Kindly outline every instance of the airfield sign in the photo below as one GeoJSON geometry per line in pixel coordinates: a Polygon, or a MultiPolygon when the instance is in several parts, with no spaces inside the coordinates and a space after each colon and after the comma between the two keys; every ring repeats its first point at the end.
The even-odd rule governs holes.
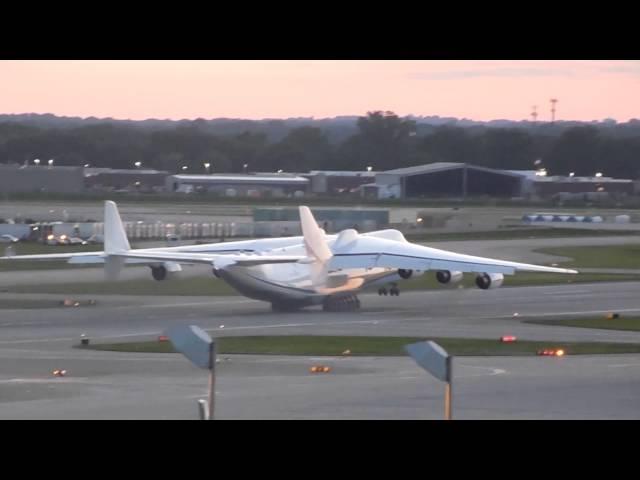
{"type": "Polygon", "coordinates": [[[178,351],[186,357],[195,365],[200,368],[209,369],[213,367],[211,361],[211,349],[214,343],[210,336],[201,328],[193,326],[178,326],[170,328],[166,333],[174,347],[178,351]]]}
{"type": "Polygon", "coordinates": [[[208,403],[201,400],[198,401],[198,405],[201,419],[214,419],[215,373],[215,342],[206,332],[199,327],[192,325],[190,326],[180,326],[172,327],[166,331],[166,334],[176,350],[177,350],[190,360],[196,367],[210,370],[209,385],[209,392],[208,403]]]}
{"type": "Polygon", "coordinates": [[[432,341],[427,341],[406,345],[405,349],[418,365],[438,379],[442,381],[446,382],[445,399],[445,417],[448,421],[452,419],[452,357],[439,345],[432,341]]]}

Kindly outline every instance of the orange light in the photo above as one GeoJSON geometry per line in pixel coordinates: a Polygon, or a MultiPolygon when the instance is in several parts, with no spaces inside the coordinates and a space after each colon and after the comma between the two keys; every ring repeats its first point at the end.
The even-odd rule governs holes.
{"type": "Polygon", "coordinates": [[[331,370],[330,367],[326,366],[324,367],[323,368],[323,372],[327,373],[328,372],[331,370]]]}
{"type": "Polygon", "coordinates": [[[564,356],[565,353],[564,350],[560,349],[555,352],[556,357],[557,356],[564,356]]]}

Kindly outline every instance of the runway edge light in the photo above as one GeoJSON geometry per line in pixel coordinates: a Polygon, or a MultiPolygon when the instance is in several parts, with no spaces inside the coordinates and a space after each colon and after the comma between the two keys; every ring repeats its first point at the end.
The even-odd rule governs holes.
{"type": "Polygon", "coordinates": [[[505,343],[516,342],[518,337],[510,335],[505,335],[500,338],[501,343],[505,343]]]}

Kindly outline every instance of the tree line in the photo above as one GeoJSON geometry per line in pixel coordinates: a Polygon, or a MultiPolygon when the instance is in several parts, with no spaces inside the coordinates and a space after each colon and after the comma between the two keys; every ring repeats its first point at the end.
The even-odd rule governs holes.
{"type": "Polygon", "coordinates": [[[0,162],[24,164],[39,158],[43,164],[52,157],[57,165],[121,168],[133,168],[138,161],[142,167],[177,172],[201,173],[266,172],[306,172],[310,170],[365,170],[369,167],[378,171],[436,162],[462,162],[499,169],[530,170],[545,168],[549,175],[592,175],[599,171],[607,176],[636,179],[640,177],[640,122],[634,120],[625,124],[525,124],[527,128],[447,125],[428,125],[390,112],[374,111],[356,119],[354,123],[319,127],[312,123],[288,128],[286,123],[278,123],[279,133],[275,138],[255,123],[243,120],[243,132],[223,134],[212,132],[210,124],[204,120],[184,121],[155,128],[140,128],[133,122],[91,122],[86,125],[60,127],[35,125],[28,122],[0,121],[0,162]],[[336,133],[342,127],[342,135],[336,133]]]}

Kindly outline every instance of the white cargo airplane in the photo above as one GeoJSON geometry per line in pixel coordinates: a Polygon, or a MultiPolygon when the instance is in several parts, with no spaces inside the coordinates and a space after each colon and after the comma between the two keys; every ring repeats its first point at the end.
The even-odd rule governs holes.
{"type": "Polygon", "coordinates": [[[222,279],[243,295],[255,299],[270,302],[274,311],[288,311],[314,305],[322,305],[325,310],[334,311],[356,310],[361,306],[356,294],[366,289],[377,288],[380,295],[399,295],[397,282],[432,270],[441,284],[452,284],[461,281],[465,272],[476,273],[476,286],[485,290],[501,286],[505,275],[511,275],[519,271],[576,274],[575,270],[540,266],[460,254],[409,243],[399,231],[390,229],[361,234],[350,228],[335,235],[327,235],[317,224],[309,208],[305,206],[299,207],[303,236],[251,240],[187,246],[144,249],[131,249],[116,204],[107,200],[104,215],[104,252],[93,252],[0,257],[8,261],[31,260],[66,260],[71,264],[104,264],[106,279],[115,280],[124,264],[144,264],[150,266],[154,280],[165,280],[170,274],[181,270],[181,264],[206,264],[212,266],[214,276],[222,279]]]}

